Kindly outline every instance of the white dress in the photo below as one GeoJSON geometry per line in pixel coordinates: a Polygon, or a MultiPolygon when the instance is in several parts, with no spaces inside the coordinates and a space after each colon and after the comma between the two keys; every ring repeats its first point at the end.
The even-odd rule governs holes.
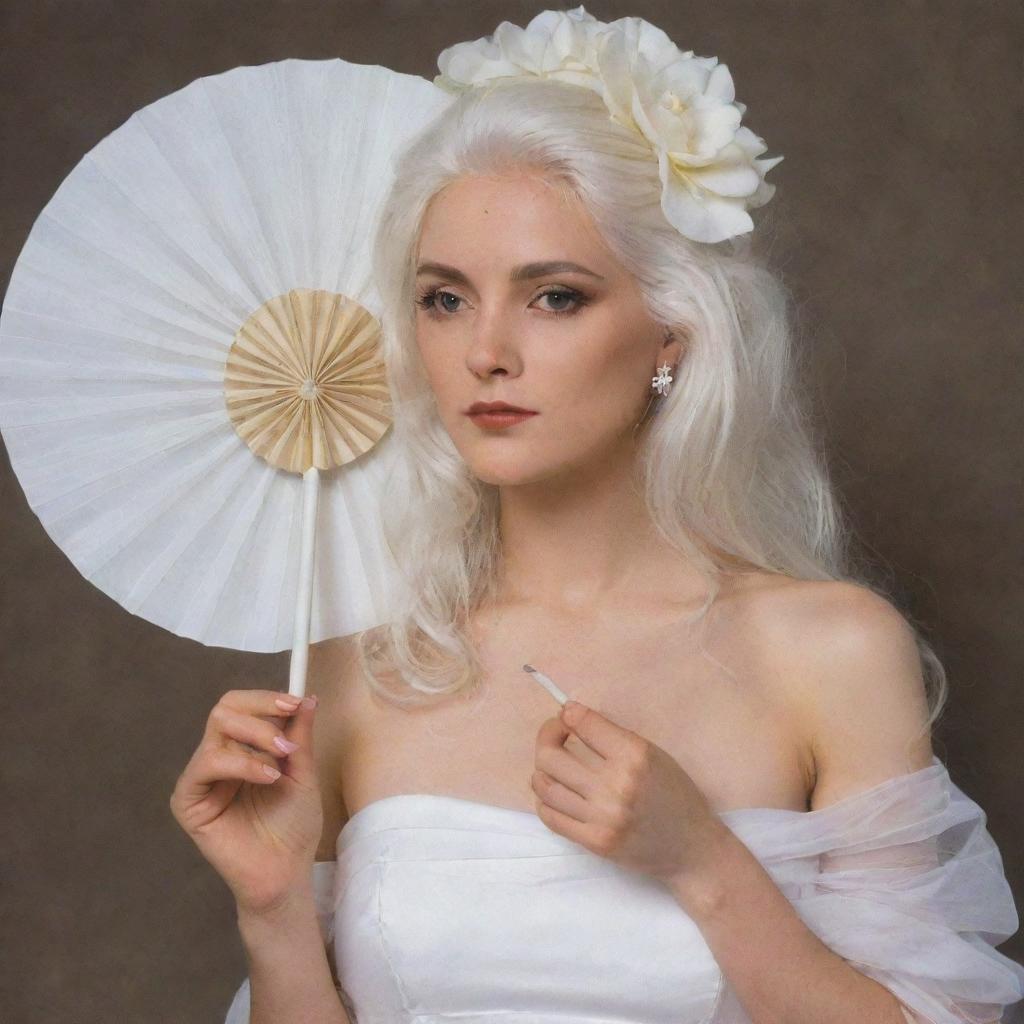
{"type": "MultiPolygon", "coordinates": [[[[553,832],[533,813],[443,795],[414,793],[384,797],[356,811],[339,834],[336,862],[317,862],[314,873],[322,934],[333,945],[342,1001],[353,1021],[366,1024],[751,1024],[698,929],[663,884],[624,868],[553,832]]],[[[908,1021],[956,1024],[1000,1021],[1003,1008],[1024,998],[1024,968],[993,948],[1018,930],[1018,917],[997,846],[987,830],[985,812],[955,785],[937,756],[929,767],[893,778],[817,811],[752,808],[722,812],[720,817],[761,862],[805,922],[830,948],[891,991],[903,1003],[908,1021]]],[[[249,1024],[249,986],[245,978],[228,1011],[225,1024],[249,1024]]]]}

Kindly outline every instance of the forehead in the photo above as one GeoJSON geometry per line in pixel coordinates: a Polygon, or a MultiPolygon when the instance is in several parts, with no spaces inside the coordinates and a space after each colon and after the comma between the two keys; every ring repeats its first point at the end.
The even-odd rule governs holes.
{"type": "Polygon", "coordinates": [[[505,176],[468,176],[457,179],[432,198],[425,213],[419,243],[419,255],[429,259],[474,260],[506,259],[513,261],[587,255],[593,263],[601,260],[601,272],[611,268],[612,258],[597,228],[581,200],[566,186],[541,179],[538,174],[518,173],[505,176]]]}

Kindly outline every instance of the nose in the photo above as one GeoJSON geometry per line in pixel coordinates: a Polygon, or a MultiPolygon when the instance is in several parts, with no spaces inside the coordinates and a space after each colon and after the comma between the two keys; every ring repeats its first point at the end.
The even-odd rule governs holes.
{"type": "Polygon", "coordinates": [[[493,313],[490,317],[478,317],[466,355],[466,365],[473,374],[482,379],[492,374],[515,375],[521,372],[521,356],[515,343],[510,339],[507,327],[503,326],[499,315],[493,313]]]}

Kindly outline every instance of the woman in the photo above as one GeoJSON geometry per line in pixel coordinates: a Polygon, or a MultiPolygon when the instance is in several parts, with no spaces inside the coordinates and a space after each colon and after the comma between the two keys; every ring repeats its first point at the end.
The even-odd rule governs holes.
{"type": "Polygon", "coordinates": [[[980,808],[952,785],[928,738],[946,695],[942,665],[903,614],[851,567],[845,527],[802,408],[785,290],[750,250],[748,209],[771,198],[761,141],[741,127],[727,72],[712,59],[691,58],[640,18],[603,25],[576,7],[444,52],[438,84],[464,94],[404,154],[375,239],[386,357],[402,459],[385,528],[408,585],[389,624],[315,648],[308,683],[320,706],[292,708],[274,691],[232,691],[220,699],[170,801],[176,817],[232,889],[251,970],[227,1022],[466,1021],[881,1022],[991,1020],[1024,992],[1024,972],[988,944],[1017,930],[1014,906],[980,808]],[[524,661],[546,672],[580,702],[555,715],[548,692],[527,684],[524,661]],[[667,165],[658,134],[686,128],[691,165],[667,165]],[[697,112],[673,129],[667,95],[689,95],[697,112]],[[474,415],[476,405],[502,402],[529,413],[474,415]]]}

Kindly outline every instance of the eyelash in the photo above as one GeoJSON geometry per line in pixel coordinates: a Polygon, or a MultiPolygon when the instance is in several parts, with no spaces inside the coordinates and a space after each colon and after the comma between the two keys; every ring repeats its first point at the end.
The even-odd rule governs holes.
{"type": "MultiPolygon", "coordinates": [[[[588,301],[582,293],[574,289],[558,286],[541,293],[535,298],[539,298],[549,295],[567,296],[575,302],[575,308],[562,310],[547,310],[552,316],[572,316],[579,312],[588,301]]],[[[446,294],[458,298],[455,294],[440,287],[434,287],[419,296],[416,301],[417,306],[423,309],[430,315],[441,317],[451,315],[452,311],[444,312],[439,311],[433,303],[439,294],[446,294]]]]}

